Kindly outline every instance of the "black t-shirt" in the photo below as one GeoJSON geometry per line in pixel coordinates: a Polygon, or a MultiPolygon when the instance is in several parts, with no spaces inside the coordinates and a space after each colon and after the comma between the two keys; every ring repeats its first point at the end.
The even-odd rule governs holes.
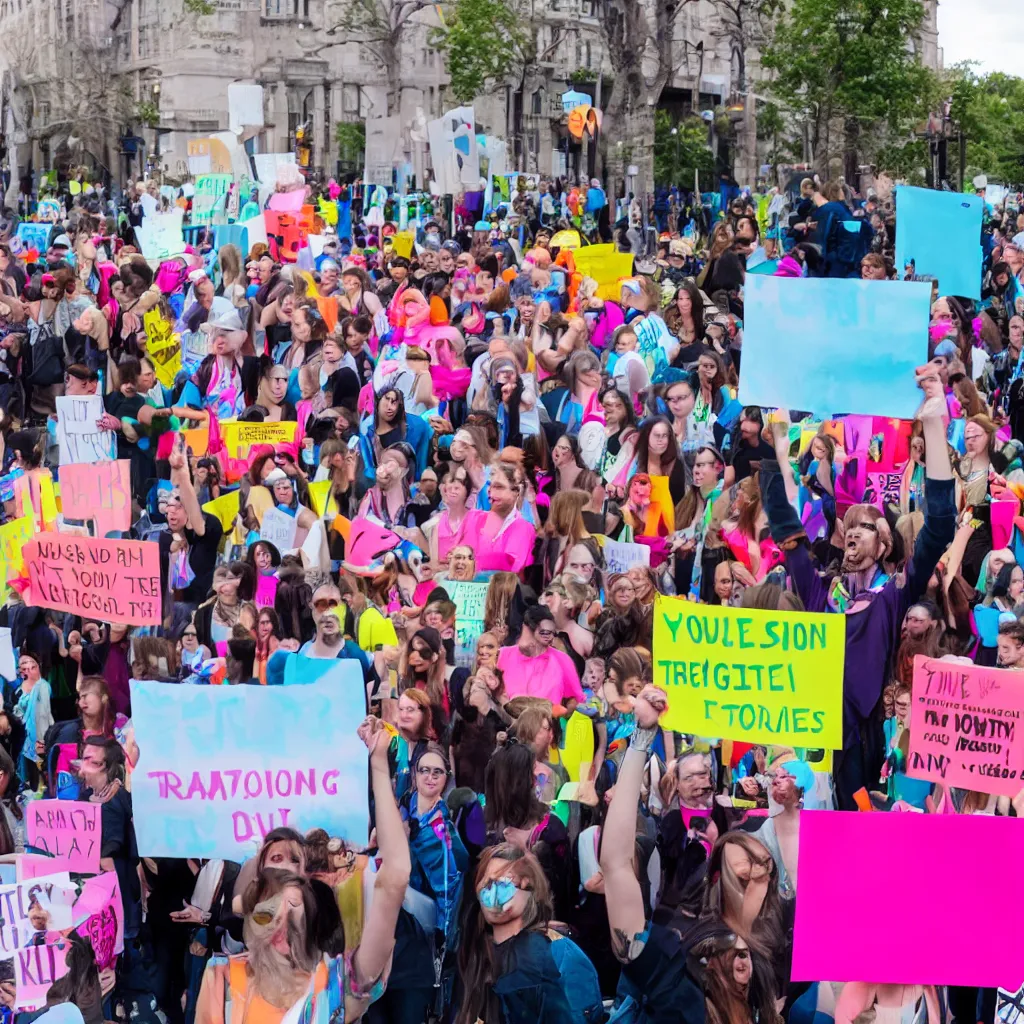
{"type": "MultiPolygon", "coordinates": [[[[200,537],[187,527],[183,532],[189,547],[189,566],[195,578],[181,593],[180,600],[197,604],[207,599],[211,591],[218,549],[223,533],[221,522],[215,516],[204,512],[205,533],[200,537]]],[[[170,531],[164,531],[159,536],[161,575],[163,588],[166,593],[172,536],[170,531]]]]}
{"type": "Polygon", "coordinates": [[[696,364],[700,356],[708,352],[708,346],[701,340],[695,340],[692,343],[682,346],[673,361],[672,365],[678,368],[687,368],[696,364]]]}
{"type": "MultiPolygon", "coordinates": [[[[112,797],[101,805],[101,858],[110,858],[113,862],[120,886],[125,920],[125,939],[133,938],[137,935],[142,922],[141,905],[141,885],[138,873],[139,859],[133,823],[132,801],[129,793],[122,786],[112,797]]],[[[79,800],[86,801],[91,797],[92,790],[83,787],[79,795],[79,800]]]]}
{"type": "MultiPolygon", "coordinates": [[[[145,403],[145,399],[137,394],[127,398],[119,390],[104,396],[104,405],[105,411],[119,419],[127,418],[137,420],[139,411],[145,403]]],[[[117,438],[118,458],[131,458],[135,445],[125,437],[123,431],[117,431],[117,438]]]]}
{"type": "Polygon", "coordinates": [[[738,482],[752,475],[754,471],[751,462],[775,459],[776,455],[775,449],[760,438],[758,442],[754,447],[741,440],[738,442],[733,452],[731,463],[735,471],[735,480],[738,482]]]}

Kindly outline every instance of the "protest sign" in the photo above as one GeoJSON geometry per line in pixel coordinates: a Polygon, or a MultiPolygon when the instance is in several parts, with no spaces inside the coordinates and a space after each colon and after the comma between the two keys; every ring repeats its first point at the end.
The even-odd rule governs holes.
{"type": "Polygon", "coordinates": [[[285,663],[284,678],[284,685],[303,685],[321,682],[327,683],[349,694],[365,694],[364,678],[361,663],[351,658],[336,658],[332,659],[312,657],[295,654],[288,656],[285,663]]]}
{"type": "Polygon", "coordinates": [[[24,544],[23,555],[30,582],[24,596],[25,604],[131,625],[160,625],[162,618],[162,598],[158,544],[153,541],[110,540],[49,533],[38,536],[24,544]]]}
{"type": "Polygon", "coordinates": [[[866,478],[867,482],[864,493],[864,503],[872,505],[882,511],[891,504],[899,508],[902,477],[902,472],[868,472],[866,478]]]}
{"type": "Polygon", "coordinates": [[[203,504],[202,510],[214,516],[221,522],[222,528],[225,532],[233,529],[236,517],[239,513],[239,493],[236,489],[222,494],[218,497],[203,504]]]}
{"type": "Polygon", "coordinates": [[[667,728],[703,737],[837,749],[842,747],[842,687],[845,646],[845,616],[698,605],[680,598],[657,597],[654,618],[654,683],[668,692],[669,709],[661,724],[667,728]]]}
{"type": "Polygon", "coordinates": [[[254,600],[258,608],[268,607],[273,608],[275,603],[277,589],[279,581],[277,575],[259,575],[254,600]]]}
{"type": "Polygon", "coordinates": [[[289,826],[303,832],[318,827],[358,845],[367,842],[368,821],[366,749],[355,733],[365,714],[365,687],[338,686],[332,679],[303,686],[190,687],[186,700],[178,685],[132,680],[131,689],[133,720],[140,756],[132,781],[133,812],[140,856],[220,858],[239,861],[255,854],[264,835],[274,827],[289,826]],[[273,723],[273,743],[268,743],[267,723],[273,723]]]}
{"type": "Polygon", "coordinates": [[[11,521],[0,526],[0,601],[6,601],[8,593],[8,580],[19,575],[23,568],[23,545],[36,534],[33,517],[29,515],[11,521]]]}
{"type": "Polygon", "coordinates": [[[937,279],[941,295],[955,295],[977,300],[981,298],[982,257],[981,238],[982,220],[985,202],[982,197],[954,192],[905,186],[899,186],[895,191],[896,212],[895,266],[901,278],[908,263],[914,263],[914,276],[937,279]]]}
{"type": "Polygon", "coordinates": [[[610,301],[618,302],[621,296],[621,279],[629,277],[632,273],[633,265],[633,253],[620,253],[612,243],[582,247],[574,252],[575,267],[578,272],[596,281],[599,287],[596,293],[597,297],[610,301]]]}
{"type": "Polygon", "coordinates": [[[97,424],[104,413],[102,396],[96,395],[84,396],[61,396],[56,398],[56,413],[57,419],[56,432],[59,448],[59,459],[61,467],[70,463],[93,463],[114,459],[116,451],[114,431],[100,429],[97,424]]]}
{"type": "Polygon", "coordinates": [[[209,426],[203,426],[203,427],[181,431],[186,446],[194,457],[200,457],[207,454],[209,446],[209,426]]]}
{"type": "Polygon", "coordinates": [[[225,197],[233,181],[233,175],[229,173],[199,174],[196,180],[191,217],[192,224],[209,224],[213,222],[215,214],[219,207],[222,214],[226,211],[225,197]]]}
{"type": "Polygon", "coordinates": [[[274,544],[278,551],[283,554],[295,546],[295,538],[297,530],[297,519],[276,508],[269,508],[263,513],[260,532],[260,539],[274,544]]]}
{"type": "Polygon", "coordinates": [[[618,542],[606,539],[602,547],[608,573],[624,573],[634,566],[650,566],[650,549],[647,545],[634,543],[618,542]]]}
{"type": "Polygon", "coordinates": [[[190,374],[195,372],[204,359],[209,353],[209,335],[205,332],[200,330],[192,332],[183,331],[180,335],[180,355],[182,367],[190,374]]]}
{"type": "Polygon", "coordinates": [[[98,969],[102,971],[113,967],[118,953],[124,952],[124,913],[117,873],[111,871],[87,879],[73,909],[73,921],[79,932],[91,942],[98,969]]]}
{"type": "Polygon", "coordinates": [[[402,140],[401,119],[397,116],[368,116],[365,120],[364,171],[363,181],[369,184],[390,187],[394,184],[394,169],[396,160],[400,159],[402,140]]]}
{"type": "Polygon", "coordinates": [[[40,931],[55,940],[59,931],[72,927],[72,908],[78,892],[66,872],[59,872],[39,878],[0,887],[0,959],[12,959],[16,950],[28,947],[40,931]]]}
{"type": "Polygon", "coordinates": [[[792,980],[850,982],[871,978],[873,984],[927,984],[1018,988],[1024,972],[1015,916],[1005,912],[1024,898],[1019,866],[1024,853],[1024,832],[1013,818],[992,816],[812,811],[801,814],[798,869],[800,896],[796,903],[792,980]],[[917,851],[908,869],[900,872],[898,916],[899,942],[879,942],[879,922],[890,919],[893,909],[892,878],[878,866],[890,862],[895,851],[917,851]],[[963,864],[965,850],[984,851],[984,867],[969,871],[963,864]],[[970,907],[970,928],[962,926],[966,907],[970,907]]]}
{"type": "Polygon", "coordinates": [[[60,476],[62,511],[66,520],[95,520],[98,537],[104,537],[109,531],[127,531],[131,525],[130,461],[117,460],[92,465],[72,464],[60,466],[60,476]]]}
{"type": "Polygon", "coordinates": [[[264,422],[241,422],[233,421],[220,424],[221,437],[230,455],[236,458],[243,458],[247,456],[251,446],[257,444],[275,445],[294,442],[298,424],[294,421],[264,422]]]}
{"type": "Polygon", "coordinates": [[[468,582],[445,580],[445,588],[456,607],[456,645],[466,652],[475,651],[477,639],[484,630],[484,617],[487,593],[489,584],[485,582],[468,582]]]}
{"type": "Polygon", "coordinates": [[[173,387],[176,376],[182,367],[181,337],[173,332],[173,326],[164,319],[159,309],[153,309],[144,314],[143,320],[146,333],[147,357],[152,361],[158,380],[167,388],[173,387]]]}
{"type": "Polygon", "coordinates": [[[40,1009],[46,1006],[47,994],[52,983],[67,974],[69,969],[66,960],[66,953],[71,943],[54,932],[54,941],[30,946],[16,951],[14,958],[16,995],[14,1009],[28,1011],[40,1009]]]}
{"type": "Polygon", "coordinates": [[[12,630],[8,627],[0,627],[0,678],[14,681],[16,673],[16,667],[14,659],[12,637],[12,630]]]}
{"type": "Polygon", "coordinates": [[[906,282],[893,289],[890,282],[847,279],[794,279],[754,276],[745,282],[743,367],[738,396],[741,404],[807,410],[821,415],[848,413],[912,419],[922,397],[915,384],[914,369],[927,361],[931,288],[926,282],[906,282]]]}
{"type": "Polygon", "coordinates": [[[1024,740],[1022,717],[1024,713],[1024,692],[1017,672],[917,656],[914,660],[909,749],[906,772],[911,777],[980,792],[1015,796],[1024,786],[1024,740]]]}
{"type": "Polygon", "coordinates": [[[309,492],[314,510],[319,517],[323,517],[329,509],[337,513],[337,502],[331,495],[331,486],[332,480],[328,479],[309,484],[309,492]]]}
{"type": "Polygon", "coordinates": [[[185,254],[185,245],[182,228],[183,224],[184,210],[179,208],[165,213],[144,217],[142,224],[135,229],[136,237],[143,255],[149,261],[161,262],[185,254]]]}
{"type": "Polygon", "coordinates": [[[658,314],[652,313],[635,323],[635,332],[637,339],[637,350],[643,358],[649,374],[653,377],[660,370],[664,369],[668,364],[668,351],[679,344],[671,334],[665,322],[658,314]]]}
{"type": "Polygon", "coordinates": [[[16,236],[29,249],[36,249],[40,254],[44,254],[49,247],[49,236],[53,225],[45,223],[34,223],[23,221],[17,225],[16,236]]]}
{"type": "Polygon", "coordinates": [[[31,800],[26,807],[27,838],[30,845],[52,857],[51,871],[66,870],[78,873],[98,873],[101,845],[100,805],[85,802],[51,799],[31,800]]]}

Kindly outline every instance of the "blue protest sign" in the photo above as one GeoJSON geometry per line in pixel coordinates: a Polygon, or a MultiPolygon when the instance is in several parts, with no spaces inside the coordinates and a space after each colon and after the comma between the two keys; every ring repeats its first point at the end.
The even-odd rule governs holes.
{"type": "Polygon", "coordinates": [[[314,683],[322,680],[341,687],[350,688],[345,692],[351,692],[361,697],[365,694],[365,687],[362,664],[353,658],[336,658],[332,659],[309,657],[299,654],[292,654],[287,657],[284,670],[284,685],[302,685],[314,683]]]}
{"type": "Polygon", "coordinates": [[[978,196],[904,186],[896,188],[896,225],[895,258],[897,271],[902,278],[906,264],[913,261],[915,277],[937,278],[941,295],[961,296],[979,301],[981,294],[982,258],[981,233],[984,199],[978,196]]]}
{"type": "Polygon", "coordinates": [[[48,248],[48,242],[52,224],[44,223],[21,222],[17,227],[16,236],[29,249],[35,249],[43,254],[48,248]]]}
{"type": "Polygon", "coordinates": [[[807,411],[828,416],[845,413],[912,419],[922,397],[914,382],[914,369],[927,361],[931,285],[925,282],[893,282],[850,279],[798,279],[752,276],[744,284],[744,334],[739,400],[744,405],[807,411]]]}
{"type": "Polygon", "coordinates": [[[275,827],[290,826],[303,833],[316,826],[356,844],[365,844],[368,835],[367,752],[355,732],[366,714],[363,685],[351,689],[326,680],[303,686],[266,687],[257,685],[190,686],[131,680],[134,729],[140,756],[132,781],[134,821],[140,856],[245,860],[256,853],[264,835],[275,827]]]}

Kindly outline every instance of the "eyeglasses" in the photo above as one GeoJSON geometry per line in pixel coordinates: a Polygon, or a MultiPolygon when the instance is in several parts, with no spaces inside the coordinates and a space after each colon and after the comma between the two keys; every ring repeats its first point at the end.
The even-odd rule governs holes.
{"type": "Polygon", "coordinates": [[[442,768],[425,766],[421,766],[417,768],[417,775],[424,777],[428,777],[432,779],[437,779],[444,778],[447,774],[446,770],[442,768]]]}
{"type": "Polygon", "coordinates": [[[335,598],[322,598],[314,601],[313,604],[314,609],[318,611],[324,611],[339,607],[339,601],[335,598]]]}
{"type": "Polygon", "coordinates": [[[190,631],[183,633],[183,638],[197,638],[197,632],[193,631],[190,631]]]}
{"type": "Polygon", "coordinates": [[[539,638],[551,638],[555,636],[555,631],[550,629],[537,629],[535,632],[539,638]]]}

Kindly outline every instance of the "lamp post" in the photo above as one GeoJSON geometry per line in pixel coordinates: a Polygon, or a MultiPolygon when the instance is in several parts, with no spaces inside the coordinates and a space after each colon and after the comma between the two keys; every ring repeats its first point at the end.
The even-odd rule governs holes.
{"type": "Polygon", "coordinates": [[[673,160],[672,186],[677,186],[680,172],[679,165],[679,135],[678,126],[673,126],[671,130],[671,134],[674,138],[675,146],[673,160]]]}

